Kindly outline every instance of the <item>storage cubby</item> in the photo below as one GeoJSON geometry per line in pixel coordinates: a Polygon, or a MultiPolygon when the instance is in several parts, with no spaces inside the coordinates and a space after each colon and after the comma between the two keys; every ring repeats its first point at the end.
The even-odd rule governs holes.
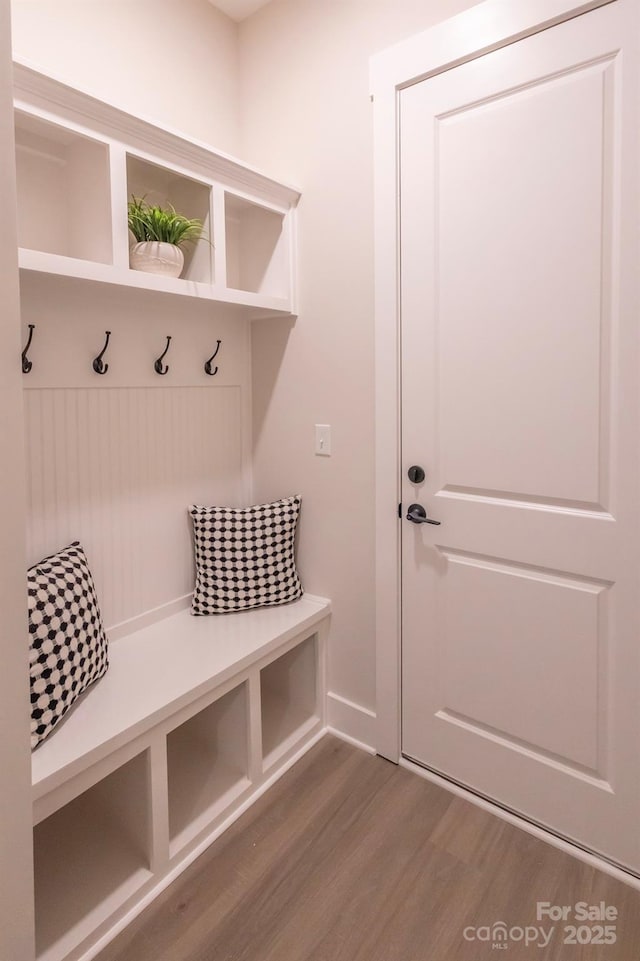
{"type": "Polygon", "coordinates": [[[316,637],[311,636],[260,671],[263,767],[266,769],[300,737],[304,729],[319,717],[319,706],[317,700],[317,660],[316,637]]]}
{"type": "Polygon", "coordinates": [[[108,145],[26,113],[16,112],[15,123],[17,191],[18,197],[18,241],[21,248],[107,264],[112,262],[112,245],[109,152],[108,145]]]}
{"type": "MultiPolygon", "coordinates": [[[[188,243],[182,248],[185,260],[181,279],[208,284],[214,283],[212,254],[214,239],[211,211],[211,186],[182,175],[170,169],[129,154],[127,158],[127,200],[133,196],[142,197],[149,203],[161,206],[173,205],[176,211],[189,219],[199,219],[204,225],[204,238],[196,243],[188,243]]],[[[126,210],[122,213],[126,218],[126,210]]]]}
{"type": "Polygon", "coordinates": [[[178,851],[204,828],[250,785],[248,777],[248,737],[246,684],[242,684],[193,716],[169,733],[167,743],[170,850],[171,855],[178,851]]]}
{"type": "Polygon", "coordinates": [[[232,306],[234,316],[255,319],[292,314],[295,309],[295,209],[300,195],[298,189],[278,182],[216,149],[159,127],[71,88],[23,64],[14,63],[15,138],[17,162],[19,261],[23,284],[44,283],[46,275],[77,281],[147,289],[170,295],[232,306]],[[161,205],[171,204],[181,215],[203,222],[204,238],[182,248],[185,260],[180,279],[128,268],[132,236],[127,230],[127,201],[133,195],[161,205]]]}
{"type": "Polygon", "coordinates": [[[35,826],[34,831],[35,906],[37,954],[40,960],[63,957],[133,895],[150,877],[150,818],[148,757],[145,751],[134,758],[35,826]]]}
{"type": "Polygon", "coordinates": [[[226,282],[228,287],[244,291],[285,298],[289,296],[289,279],[290,273],[288,243],[284,214],[228,192],[225,195],[225,218],[227,273],[226,282]]]}
{"type": "Polygon", "coordinates": [[[291,604],[205,618],[192,616],[188,607],[134,631],[110,645],[110,669],[32,755],[38,961],[73,961],[88,956],[129,914],[166,887],[166,883],[190,863],[193,853],[209,842],[321,735],[324,727],[324,653],[331,603],[306,594],[291,604]],[[149,682],[149,664],[163,665],[153,684],[149,682]]]}

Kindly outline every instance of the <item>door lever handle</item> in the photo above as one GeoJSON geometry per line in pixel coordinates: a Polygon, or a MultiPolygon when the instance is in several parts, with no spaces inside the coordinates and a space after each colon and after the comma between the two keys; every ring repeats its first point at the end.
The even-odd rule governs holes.
{"type": "Polygon", "coordinates": [[[408,509],[408,511],[406,516],[409,521],[416,524],[423,524],[425,523],[439,526],[441,522],[427,517],[426,512],[423,506],[419,504],[411,504],[408,509]]]}

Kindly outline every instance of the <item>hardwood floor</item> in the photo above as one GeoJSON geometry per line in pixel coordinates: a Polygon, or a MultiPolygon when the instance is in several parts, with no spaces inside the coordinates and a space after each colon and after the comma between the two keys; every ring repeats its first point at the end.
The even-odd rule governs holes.
{"type": "MultiPolygon", "coordinates": [[[[409,772],[327,736],[301,760],[102,953],[96,961],[483,961],[504,956],[510,961],[637,961],[640,957],[640,893],[409,772]],[[602,900],[617,910],[613,945],[564,944],[566,921],[536,920],[537,901],[574,907],[578,901],[598,906],[602,900]],[[507,940],[493,942],[494,923],[504,921],[507,940]]],[[[599,934],[597,922],[574,922],[582,939],[599,934]]]]}

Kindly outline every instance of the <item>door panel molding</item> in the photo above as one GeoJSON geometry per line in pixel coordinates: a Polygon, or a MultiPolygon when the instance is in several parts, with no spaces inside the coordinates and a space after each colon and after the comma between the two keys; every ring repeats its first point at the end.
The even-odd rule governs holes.
{"type": "Polygon", "coordinates": [[[518,751],[541,762],[554,766],[565,774],[575,777],[612,795],[613,789],[610,783],[591,768],[586,767],[582,768],[578,763],[533,744],[523,739],[508,735],[502,731],[453,711],[443,709],[437,713],[437,717],[442,720],[473,732],[477,736],[482,736],[509,749],[518,751]]]}

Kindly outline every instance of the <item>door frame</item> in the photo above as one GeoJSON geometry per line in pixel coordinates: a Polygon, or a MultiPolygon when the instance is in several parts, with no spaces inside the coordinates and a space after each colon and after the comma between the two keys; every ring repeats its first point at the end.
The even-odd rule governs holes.
{"type": "Polygon", "coordinates": [[[375,544],[376,752],[397,764],[401,753],[401,534],[397,506],[400,502],[401,413],[399,223],[399,96],[401,89],[616,0],[519,0],[485,0],[462,13],[370,58],[370,92],[373,103],[374,134],[375,352],[375,524],[375,544]]]}

